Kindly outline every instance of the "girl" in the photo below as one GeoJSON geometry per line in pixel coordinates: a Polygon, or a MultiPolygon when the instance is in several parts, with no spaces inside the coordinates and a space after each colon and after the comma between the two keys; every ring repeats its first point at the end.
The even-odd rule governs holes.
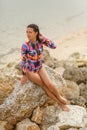
{"type": "Polygon", "coordinates": [[[61,95],[60,95],[58,90],[57,90],[55,86],[52,82],[47,73],[45,69],[42,65],[42,61],[43,45],[49,46],[47,47],[55,49],[56,47],[56,45],[52,41],[40,34],[39,29],[39,27],[35,24],[31,24],[27,26],[26,33],[28,38],[28,42],[26,42],[22,45],[21,49],[22,63],[21,61],[23,76],[21,80],[21,83],[22,85],[26,82],[27,78],[33,82],[37,84],[43,88],[45,90],[49,97],[56,101],[64,111],[69,111],[69,109],[67,105],[66,106],[67,102],[61,95]]]}

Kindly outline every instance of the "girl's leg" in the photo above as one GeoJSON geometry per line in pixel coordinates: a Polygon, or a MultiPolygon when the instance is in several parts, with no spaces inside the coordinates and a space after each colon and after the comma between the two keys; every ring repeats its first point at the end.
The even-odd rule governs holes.
{"type": "Polygon", "coordinates": [[[57,102],[64,111],[68,111],[67,106],[58,101],[58,100],[53,93],[51,93],[47,87],[41,79],[39,75],[39,74],[31,72],[28,72],[27,75],[29,79],[30,80],[35,83],[42,87],[51,99],[52,99],[57,102]]]}
{"type": "Polygon", "coordinates": [[[58,90],[54,84],[53,84],[48,75],[45,69],[42,67],[39,72],[39,74],[42,80],[47,87],[48,87],[49,91],[51,91],[51,93],[53,93],[59,101],[63,104],[67,104],[67,101],[59,94],[58,90]]]}

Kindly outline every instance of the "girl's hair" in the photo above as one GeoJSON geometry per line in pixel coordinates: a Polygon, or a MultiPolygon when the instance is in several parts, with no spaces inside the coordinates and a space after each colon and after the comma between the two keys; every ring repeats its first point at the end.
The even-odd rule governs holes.
{"type": "Polygon", "coordinates": [[[41,41],[39,38],[40,33],[39,28],[36,24],[31,24],[26,27],[28,28],[30,28],[28,27],[33,28],[34,32],[38,32],[36,39],[39,41],[41,41]]]}

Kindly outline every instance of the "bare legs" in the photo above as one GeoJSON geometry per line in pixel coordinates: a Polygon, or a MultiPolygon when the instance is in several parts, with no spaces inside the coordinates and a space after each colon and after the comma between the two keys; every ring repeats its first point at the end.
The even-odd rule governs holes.
{"type": "Polygon", "coordinates": [[[63,104],[67,104],[67,101],[59,94],[58,90],[54,84],[53,84],[48,75],[45,69],[43,68],[42,68],[39,73],[40,76],[42,80],[52,94],[55,95],[56,98],[63,104]]]}
{"type": "Polygon", "coordinates": [[[28,72],[27,75],[29,79],[33,82],[37,84],[43,88],[50,98],[57,102],[63,110],[68,111],[69,111],[69,109],[66,104],[67,104],[67,102],[59,93],[55,86],[51,81],[48,75],[43,67],[42,67],[40,71],[39,72],[39,73],[28,72]]]}
{"type": "Polygon", "coordinates": [[[57,88],[56,87],[52,82],[47,73],[45,69],[44,70],[43,66],[39,72],[39,76],[40,74],[41,79],[44,83],[48,89],[51,93],[51,94],[55,96],[57,100],[57,103],[61,106],[63,110],[68,111],[69,111],[69,108],[66,106],[67,102],[59,93],[57,88]]]}

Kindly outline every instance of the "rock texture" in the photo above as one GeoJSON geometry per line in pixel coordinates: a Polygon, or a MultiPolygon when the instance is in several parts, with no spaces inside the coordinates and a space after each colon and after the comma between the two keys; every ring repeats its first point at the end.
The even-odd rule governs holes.
{"type": "Polygon", "coordinates": [[[56,128],[64,129],[64,130],[72,127],[79,128],[84,127],[82,128],[86,127],[87,123],[87,112],[85,108],[75,105],[69,105],[70,111],[68,112],[62,111],[57,107],[59,106],[55,105],[53,106],[49,106],[44,109],[44,111],[41,130],[49,130],[51,128],[57,129],[56,128]]]}
{"type": "Polygon", "coordinates": [[[17,130],[40,130],[39,126],[36,124],[32,122],[27,118],[17,124],[16,129],[17,130]]]}
{"type": "Polygon", "coordinates": [[[82,107],[76,106],[69,106],[70,108],[70,112],[66,113],[68,112],[61,112],[59,115],[59,120],[60,122],[58,124],[59,127],[63,127],[63,125],[66,126],[75,127],[73,126],[80,128],[81,127],[85,127],[87,123],[87,114],[86,110],[82,107]]]}
{"type": "Polygon", "coordinates": [[[21,87],[20,80],[22,76],[21,73],[21,68],[19,59],[16,61],[13,53],[13,59],[11,59],[10,55],[6,56],[5,58],[5,56],[0,60],[0,64],[2,62],[4,67],[2,69],[1,66],[3,65],[0,65],[0,130],[86,130],[87,128],[87,63],[87,58],[83,56],[81,56],[77,53],[71,55],[67,61],[59,61],[56,59],[51,58],[47,50],[44,53],[45,57],[43,58],[43,62],[47,65],[44,65],[45,68],[52,81],[63,96],[67,98],[70,109],[70,112],[65,112],[61,110],[57,103],[50,99],[43,89],[39,86],[35,84],[28,80],[26,84],[22,86],[21,87]],[[10,63],[5,64],[5,60],[8,61],[10,57],[10,63]]]}
{"type": "MultiPolygon", "coordinates": [[[[25,85],[21,86],[20,81],[18,81],[13,85],[14,87],[14,88],[12,92],[4,101],[0,106],[0,120],[4,120],[9,121],[7,122],[11,125],[15,125],[16,123],[16,122],[20,121],[24,118],[30,117],[33,111],[37,106],[41,106],[47,101],[48,97],[45,92],[42,88],[35,84],[30,81],[27,81],[27,83],[25,85]]],[[[61,89],[62,87],[66,86],[66,85],[63,78],[54,71],[50,68],[46,66],[45,67],[49,75],[52,80],[56,85],[57,89],[61,89]]],[[[8,128],[9,130],[9,126],[8,124],[8,128]]]]}
{"type": "Polygon", "coordinates": [[[62,89],[62,92],[65,97],[70,100],[75,100],[79,98],[80,94],[80,90],[79,85],[78,86],[75,82],[68,80],[66,80],[67,87],[62,89]]]}
{"type": "Polygon", "coordinates": [[[63,75],[65,79],[73,81],[79,84],[82,82],[85,83],[87,82],[87,67],[84,67],[80,68],[71,66],[67,66],[64,72],[64,75],[63,75]]]}

